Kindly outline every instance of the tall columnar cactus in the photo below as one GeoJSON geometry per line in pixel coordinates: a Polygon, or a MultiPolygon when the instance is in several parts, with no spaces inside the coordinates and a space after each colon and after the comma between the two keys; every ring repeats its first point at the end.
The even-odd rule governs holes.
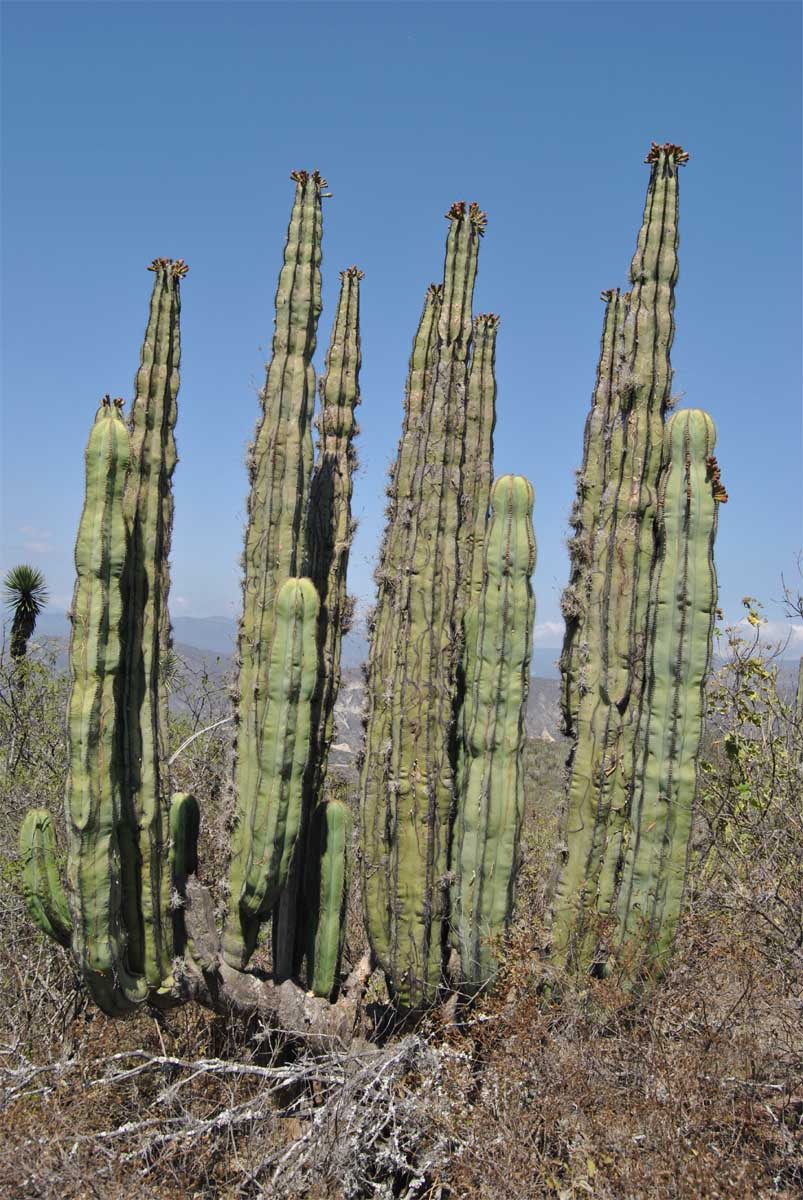
{"type": "Polygon", "coordinates": [[[273,963],[275,979],[282,980],[297,973],[304,953],[302,876],[305,868],[305,830],[309,816],[322,793],[334,725],[334,705],[339,687],[342,637],[348,628],[351,606],[346,582],[349,553],[354,527],[351,514],[352,478],[356,460],[354,437],[357,430],[355,410],[360,401],[359,384],[360,356],[359,301],[362,272],[355,265],[342,272],[340,294],[323,376],[320,383],[321,406],[318,421],[319,442],[311,483],[306,535],[307,547],[306,570],[320,597],[318,640],[319,660],[318,683],[312,698],[310,763],[305,782],[302,822],[286,885],[279,900],[273,928],[273,963]]]}
{"type": "MultiPolygon", "coordinates": [[[[76,551],[77,576],[71,645],[70,770],[67,787],[69,900],[59,884],[53,826],[45,812],[31,812],[22,829],[24,891],[34,918],[51,936],[71,947],[94,998],[106,1012],[120,1015],[146,1000],[164,1003],[192,994],[214,1008],[286,1012],[294,988],[266,989],[256,972],[242,978],[262,924],[276,908],[289,879],[306,879],[315,898],[306,944],[312,990],[328,995],[337,974],[347,890],[349,811],[336,801],[317,805],[306,855],[298,832],[322,789],[339,671],[340,638],[348,617],[345,573],[351,530],[354,408],[359,399],[359,270],[346,270],[322,392],[320,455],[310,490],[314,352],[320,301],[321,177],[296,171],[296,192],[276,301],[276,324],[260,422],[251,459],[242,625],[236,802],[229,904],[221,941],[205,890],[196,879],[199,809],[192,795],[168,796],[164,738],[167,711],[159,672],[171,642],[167,605],[178,373],[181,262],[159,259],[130,429],[108,396],[100,407],[88,446],[86,497],[76,551]],[[182,971],[172,974],[173,954],[184,957],[182,971]]],[[[482,982],[491,970],[474,934],[503,928],[509,914],[521,796],[518,764],[532,617],[530,485],[516,477],[499,482],[493,528],[488,532],[495,389],[495,316],[470,317],[483,213],[460,202],[450,209],[443,283],[429,288],[410,366],[404,429],[390,488],[389,523],[378,573],[380,588],[368,674],[367,752],[361,782],[364,899],[370,939],[400,1006],[418,1008],[436,997],[447,940],[459,704],[465,678],[471,687],[466,729],[464,840],[483,876],[479,889],[469,885],[465,866],[460,893],[471,982],[482,982]],[[468,665],[460,669],[461,629],[470,603],[468,665]],[[469,832],[473,802],[480,804],[480,839],[469,832]]],[[[291,891],[277,919],[278,956],[295,966],[297,907],[291,891]]]]}
{"type": "Polygon", "coordinates": [[[483,588],[477,601],[465,613],[465,695],[461,720],[457,781],[457,810],[452,857],[453,883],[451,925],[461,960],[461,981],[468,988],[484,987],[493,979],[512,909],[518,849],[524,806],[523,766],[524,718],[528,691],[534,603],[530,579],[535,563],[535,542],[531,517],[534,489],[522,476],[501,476],[494,484],[485,547],[483,588]]]}
{"type": "Polygon", "coordinates": [[[352,818],[350,809],[344,801],[334,798],[318,803],[312,815],[307,842],[304,885],[304,915],[308,986],[315,995],[329,997],[335,986],[346,934],[346,910],[350,886],[352,818]]]}
{"type": "MultiPolygon", "coordinates": [[[[73,681],[68,720],[70,763],[66,801],[69,835],[68,872],[73,919],[72,948],[96,1000],[108,1012],[122,1012],[148,995],[158,1000],[170,975],[176,920],[170,911],[169,812],[162,731],[166,728],[166,696],[160,680],[161,662],[170,645],[168,560],[172,520],[171,476],[177,459],[174,437],[179,361],[180,281],[187,269],[182,260],[157,259],[150,265],[155,277],[129,429],[122,418],[123,401],[103,400],[87,448],[86,496],[76,550],[77,583],[73,606],[70,662],[73,681]]],[[[23,845],[42,862],[52,857],[52,837],[35,813],[23,829],[23,845]]],[[[48,872],[52,905],[39,904],[44,914],[53,913],[53,870],[48,872]]]]}
{"type": "Polygon", "coordinates": [[[591,691],[596,686],[602,658],[591,656],[588,638],[589,609],[600,590],[600,581],[593,578],[594,567],[600,558],[600,539],[604,534],[598,517],[607,488],[614,485],[608,475],[611,469],[610,434],[618,407],[616,385],[617,376],[621,368],[624,346],[624,322],[631,294],[612,289],[601,293],[606,306],[597,375],[591,408],[585,426],[583,459],[577,481],[577,495],[571,518],[574,532],[569,544],[571,566],[570,581],[563,594],[561,604],[567,627],[561,659],[561,714],[564,734],[572,735],[575,730],[581,693],[591,691]]]}
{"type": "Polygon", "coordinates": [[[652,589],[648,635],[648,676],[632,806],[622,858],[616,911],[619,952],[632,960],[633,968],[644,955],[653,971],[660,969],[673,942],[685,887],[688,852],[697,783],[697,758],[703,731],[705,682],[710,666],[717,594],[713,549],[720,500],[715,487],[715,427],[708,414],[696,408],[674,412],[666,426],[666,464],[659,487],[656,529],[657,557],[652,589]]]}
{"type": "Polygon", "coordinates": [[[443,288],[429,291],[410,364],[405,426],[390,486],[389,526],[377,573],[378,597],[367,675],[368,706],[365,757],[360,784],[362,828],[362,874],[365,915],[371,944],[399,1004],[413,1008],[433,1001],[440,983],[448,892],[447,860],[454,791],[452,748],[454,732],[460,588],[460,552],[469,347],[472,333],[471,305],[479,244],[486,218],[476,205],[454,204],[450,210],[443,288]]]}
{"type": "Polygon", "coordinates": [[[123,856],[124,882],[129,932],[129,960],[134,970],[144,973],[149,986],[157,988],[169,974],[172,957],[172,922],[169,911],[170,885],[167,849],[169,838],[169,801],[166,771],[167,692],[161,680],[161,664],[171,646],[171,632],[168,606],[170,549],[173,514],[171,482],[177,459],[175,436],[180,358],[180,281],[188,269],[182,260],[157,259],[149,266],[155,277],[131,416],[131,464],[125,490],[125,514],[130,543],[125,579],[123,756],[126,797],[120,833],[121,842],[131,843],[123,856]]]}
{"type": "MultiPolygon", "coordinates": [[[[265,826],[273,782],[269,771],[266,777],[263,747],[277,592],[286,579],[301,575],[304,552],[304,532],[313,452],[311,430],[315,391],[313,360],[321,302],[320,266],[322,223],[321,196],[326,183],[317,172],[295,171],[296,190],[276,296],[276,315],[271,358],[262,397],[263,410],[249,464],[251,486],[244,560],[243,609],[239,639],[240,659],[236,774],[236,820],[230,876],[231,895],[223,951],[231,966],[242,966],[254,947],[260,919],[241,899],[253,854],[253,833],[265,826]]],[[[275,880],[267,890],[276,896],[275,880]]]]}
{"type": "MultiPolygon", "coordinates": [[[[664,519],[657,507],[664,450],[664,423],[672,377],[669,356],[674,329],[674,287],[677,276],[678,167],[689,158],[679,146],[654,144],[646,159],[651,168],[644,218],[631,268],[631,293],[605,292],[606,312],[596,390],[586,429],[585,448],[573,518],[572,575],[564,600],[568,628],[562,660],[564,724],[575,734],[567,810],[565,851],[554,898],[553,945],[559,957],[583,968],[605,960],[610,937],[621,943],[616,923],[629,920],[630,902],[622,895],[623,872],[637,842],[643,859],[653,838],[685,843],[681,826],[669,836],[667,823],[644,821],[634,798],[643,764],[650,698],[647,691],[656,585],[656,530],[664,519]]],[[[708,633],[698,623],[694,663],[708,663],[708,633]]],[[[667,902],[666,928],[677,918],[678,896],[667,902]]],[[[717,493],[715,480],[708,493],[717,493]]]]}
{"type": "Polygon", "coordinates": [[[125,519],[123,497],[130,456],[130,437],[118,405],[103,398],[86,449],[86,492],[75,552],[77,579],[73,600],[70,663],[72,682],[68,711],[70,757],[66,791],[68,831],[68,888],[72,913],[72,948],[92,997],[109,1014],[124,1012],[145,998],[147,991],[144,976],[131,970],[128,952],[131,930],[126,921],[131,909],[123,890],[133,874],[123,860],[132,853],[129,841],[120,839],[126,804],[122,707],[118,698],[125,664],[121,630],[124,624],[125,578],[129,538],[125,519]]]}
{"type": "Polygon", "coordinates": [[[460,569],[464,606],[477,603],[483,586],[485,539],[493,480],[493,439],[496,417],[495,349],[499,323],[498,315],[491,313],[477,315],[474,320],[472,349],[467,392],[465,453],[462,472],[463,482],[463,514],[460,529],[460,569]]]}

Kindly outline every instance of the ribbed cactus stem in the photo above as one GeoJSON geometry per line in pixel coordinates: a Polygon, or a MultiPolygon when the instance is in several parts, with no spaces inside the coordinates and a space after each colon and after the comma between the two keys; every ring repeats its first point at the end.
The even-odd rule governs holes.
{"type": "Polygon", "coordinates": [[[69,948],[71,941],[72,923],[68,903],[59,876],[56,858],[56,842],[51,818],[47,810],[32,810],[27,813],[20,830],[20,849],[22,861],[22,890],[30,915],[43,932],[64,946],[69,948]]]}
{"type": "MultiPolygon", "coordinates": [[[[188,945],[192,954],[193,948],[184,920],[187,881],[189,876],[197,872],[198,862],[198,841],[200,826],[200,810],[196,798],[188,793],[176,793],[172,795],[169,813],[170,833],[170,848],[169,861],[171,885],[171,904],[173,923],[173,946],[175,954],[183,954],[188,945]]],[[[165,979],[163,987],[168,985],[165,979]]]]}
{"type": "Polygon", "coordinates": [[[356,454],[353,443],[356,430],[355,408],[360,404],[359,375],[361,358],[359,321],[360,283],[364,273],[354,266],[341,273],[341,288],[335,321],[320,389],[321,401],[319,450],[312,478],[307,533],[308,574],[317,589],[321,604],[319,636],[321,651],[321,670],[313,706],[313,750],[312,795],[318,795],[323,784],[334,721],[334,705],[339,684],[342,637],[348,618],[347,568],[353,531],[351,502],[356,454]]]}
{"type": "Polygon", "coordinates": [[[170,972],[172,953],[168,859],[169,796],[166,769],[167,692],[161,680],[161,663],[172,645],[168,606],[170,549],[173,515],[171,480],[177,460],[175,437],[180,358],[180,281],[188,269],[183,261],[158,258],[149,265],[155,276],[131,416],[131,467],[125,493],[125,513],[131,539],[126,583],[126,610],[124,692],[124,754],[126,799],[120,836],[124,852],[124,893],[130,937],[129,958],[136,970],[144,973],[150,986],[157,988],[170,972]]]}
{"type": "Polygon", "coordinates": [[[465,605],[477,604],[483,586],[485,538],[493,479],[493,438],[496,416],[495,352],[499,318],[495,313],[477,315],[474,320],[474,332],[467,392],[465,455],[462,471],[463,485],[463,516],[461,526],[460,565],[465,605]]]}
{"type": "Polygon", "coordinates": [[[308,988],[317,996],[326,997],[331,995],[336,984],[346,932],[346,914],[350,883],[352,818],[348,804],[335,798],[318,804],[312,815],[309,832],[304,884],[308,988]]]}
{"type": "Polygon", "coordinates": [[[561,599],[566,631],[561,659],[561,709],[563,732],[570,736],[575,732],[581,694],[593,687],[597,681],[600,660],[589,654],[588,631],[589,607],[592,602],[593,570],[603,532],[600,528],[600,515],[611,469],[611,432],[617,400],[616,379],[622,356],[623,332],[628,296],[622,296],[617,288],[601,293],[606,305],[597,374],[591,407],[585,426],[582,464],[577,474],[577,492],[571,518],[574,533],[569,542],[570,560],[570,579],[561,599]]]}
{"type": "MultiPolygon", "coordinates": [[[[273,684],[269,675],[277,592],[287,579],[301,574],[304,552],[304,522],[307,509],[312,458],[311,423],[314,405],[315,377],[312,364],[321,305],[320,267],[322,226],[321,195],[326,183],[317,172],[296,171],[292,173],[296,189],[276,296],[272,355],[262,396],[263,411],[249,461],[250,490],[244,559],[243,610],[239,636],[240,660],[237,753],[235,780],[237,803],[233,878],[244,879],[248,866],[237,857],[249,853],[250,827],[265,824],[271,780],[262,773],[267,698],[273,684]]],[[[237,928],[237,896],[232,896],[227,928],[237,928]]],[[[240,959],[242,946],[231,945],[232,961],[240,959]]]]}
{"type": "MultiPolygon", "coordinates": [[[[468,357],[472,333],[471,306],[479,243],[486,219],[476,206],[459,203],[451,207],[437,342],[431,368],[425,359],[423,376],[429,385],[415,433],[408,418],[393,481],[390,509],[395,526],[387,535],[394,554],[385,553],[379,569],[376,623],[367,679],[368,709],[365,759],[361,780],[364,900],[369,938],[399,1005],[414,1009],[435,999],[441,976],[443,946],[442,929],[448,906],[447,857],[454,788],[451,751],[458,662],[456,629],[461,621],[459,559],[463,456],[465,452],[468,357]],[[403,504],[405,472],[414,461],[410,493],[417,498],[408,510],[403,504]],[[404,445],[410,436],[418,445],[404,445]]],[[[411,398],[407,406],[410,414],[417,403],[411,398]]],[[[414,348],[413,363],[422,361],[414,348]]]]}
{"type": "Polygon", "coordinates": [[[259,762],[259,803],[244,811],[234,832],[230,880],[229,910],[224,928],[223,951],[227,961],[236,968],[244,967],[256,945],[260,922],[268,916],[284,887],[301,820],[303,785],[310,749],[311,727],[311,704],[318,674],[317,629],[319,606],[317,592],[308,578],[290,578],[281,586],[275,603],[274,634],[268,666],[267,689],[259,762]]]}
{"type": "Polygon", "coordinates": [[[461,959],[461,982],[471,990],[487,985],[496,973],[513,905],[519,839],[524,811],[523,749],[535,602],[530,581],[535,562],[536,549],[532,523],[533,487],[523,476],[500,476],[493,488],[485,557],[485,579],[478,603],[465,614],[465,695],[458,762],[457,810],[452,863],[454,872],[452,926],[461,959]]]}
{"type": "Polygon", "coordinates": [[[123,733],[117,692],[124,664],[120,632],[123,621],[123,588],[129,539],[123,510],[123,493],[130,456],[129,435],[117,404],[104,399],[96,417],[86,450],[86,492],[75,552],[77,579],[73,600],[70,657],[72,684],[68,708],[69,766],[66,790],[68,837],[68,879],[73,921],[73,949],[88,988],[98,1005],[110,1015],[124,1012],[147,997],[146,979],[130,970],[121,891],[123,867],[119,834],[123,804],[123,733]]]}
{"type": "Polygon", "coordinates": [[[686,881],[688,851],[697,785],[697,762],[704,722],[704,689],[710,665],[717,596],[713,551],[719,504],[713,485],[712,457],[717,433],[708,413],[691,408],[673,413],[666,428],[666,465],[659,488],[657,525],[658,555],[651,604],[648,652],[648,674],[641,752],[637,761],[636,781],[617,902],[617,937],[622,957],[635,970],[645,955],[653,973],[660,970],[674,939],[686,881]]]}
{"type": "Polygon", "coordinates": [[[688,157],[678,146],[653,146],[647,160],[652,165],[644,216],[631,268],[632,292],[622,298],[626,303],[622,357],[616,367],[608,437],[608,481],[602,496],[592,546],[593,558],[584,632],[589,658],[599,660],[599,675],[579,701],[566,821],[566,851],[557,882],[553,913],[553,942],[557,954],[585,966],[596,960],[597,928],[592,915],[607,917],[615,900],[620,850],[632,793],[633,763],[641,714],[645,669],[645,637],[653,547],[653,524],[663,441],[663,421],[671,383],[669,356],[673,333],[674,286],[677,278],[678,167],[688,157]]]}
{"type": "Polygon", "coordinates": [[[400,666],[398,634],[402,619],[400,604],[407,587],[409,539],[415,506],[415,484],[423,464],[425,415],[438,346],[437,330],[443,293],[442,284],[430,284],[413,343],[405,392],[403,429],[388,487],[387,526],[379,552],[379,563],[376,573],[379,599],[368,628],[371,635],[367,672],[367,704],[365,758],[360,783],[363,862],[362,889],[366,929],[374,951],[384,963],[389,961],[391,944],[390,881],[385,848],[386,784],[394,710],[394,682],[400,666]]]}
{"type": "Polygon", "coordinates": [[[360,351],[359,315],[361,270],[353,266],[342,272],[339,299],[320,389],[319,445],[311,484],[307,528],[307,571],[320,597],[318,640],[320,660],[318,682],[313,698],[310,764],[306,779],[302,824],[286,884],[279,901],[273,927],[273,975],[279,982],[297,973],[305,951],[299,925],[306,823],[322,791],[334,725],[334,706],[339,686],[342,637],[348,626],[350,607],[346,581],[349,553],[354,527],[350,510],[356,454],[353,443],[356,430],[355,410],[360,401],[359,385],[360,351]]]}

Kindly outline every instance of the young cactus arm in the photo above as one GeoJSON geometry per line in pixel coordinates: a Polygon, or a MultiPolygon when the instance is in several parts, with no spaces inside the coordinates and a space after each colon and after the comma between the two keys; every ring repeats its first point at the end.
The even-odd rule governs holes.
{"type": "Polygon", "coordinates": [[[239,634],[238,732],[235,779],[238,825],[248,825],[257,804],[266,721],[265,708],[270,689],[269,670],[277,592],[287,579],[301,574],[304,545],[304,524],[308,503],[312,455],[311,419],[314,404],[315,378],[312,361],[321,306],[320,264],[322,223],[321,192],[325,184],[317,172],[296,171],[292,173],[296,189],[276,295],[272,355],[262,396],[263,411],[249,458],[250,489],[244,559],[243,610],[239,634]]]}
{"type": "Polygon", "coordinates": [[[305,903],[308,988],[317,996],[330,997],[336,984],[346,932],[346,910],[350,886],[352,818],[348,805],[336,798],[319,804],[313,813],[310,826],[304,885],[305,903]]]}
{"type": "Polygon", "coordinates": [[[352,477],[356,459],[353,441],[357,428],[354,411],[359,402],[360,338],[359,325],[360,283],[364,273],[354,266],[342,272],[339,300],[326,361],[326,370],[320,384],[319,448],[311,483],[307,530],[307,570],[320,598],[318,638],[320,669],[312,704],[312,736],[309,768],[305,782],[302,823],[285,887],[280,897],[274,919],[272,944],[274,977],[278,982],[297,974],[305,951],[300,913],[307,820],[322,792],[334,724],[334,707],[339,686],[342,637],[348,626],[350,603],[347,590],[347,569],[354,524],[351,517],[352,477]]]}
{"type": "Polygon", "coordinates": [[[189,875],[197,872],[198,859],[197,851],[200,823],[200,809],[197,801],[191,793],[176,793],[172,796],[170,808],[170,864],[172,880],[179,886],[183,885],[189,875]]]}
{"type": "Polygon", "coordinates": [[[461,469],[465,448],[466,389],[471,330],[471,299],[484,217],[474,205],[456,204],[450,212],[438,338],[418,430],[409,435],[418,441],[409,510],[391,500],[391,512],[402,527],[387,534],[396,541],[398,570],[384,558],[379,577],[376,625],[367,681],[368,705],[365,760],[361,780],[364,898],[369,936],[393,995],[402,1007],[416,1009],[434,1001],[441,981],[443,943],[442,928],[448,903],[447,856],[454,786],[451,750],[457,670],[454,624],[462,619],[458,550],[462,486],[461,469]]]}
{"type": "Polygon", "coordinates": [[[453,855],[453,928],[461,958],[461,982],[473,990],[488,984],[496,974],[500,946],[511,916],[524,802],[523,769],[524,719],[529,682],[534,602],[530,579],[535,563],[536,548],[531,516],[533,501],[533,486],[522,476],[501,476],[493,486],[485,562],[485,580],[478,604],[466,613],[466,689],[458,765],[457,814],[453,855]]]}
{"type": "Polygon", "coordinates": [[[311,703],[318,673],[317,634],[319,599],[311,580],[290,578],[280,588],[275,605],[274,635],[268,671],[268,687],[255,800],[250,809],[242,810],[234,833],[230,880],[229,909],[224,929],[223,950],[227,963],[240,969],[245,966],[256,945],[260,923],[269,913],[284,886],[301,819],[304,774],[308,766],[311,732],[311,703]]]}
{"type": "Polygon", "coordinates": [[[173,515],[171,480],[177,460],[175,437],[180,358],[180,281],[187,269],[183,261],[158,258],[148,267],[155,275],[131,418],[131,467],[125,491],[125,514],[131,534],[127,584],[124,687],[125,691],[124,742],[126,785],[133,802],[129,828],[121,829],[121,841],[136,841],[136,868],[124,878],[130,933],[129,960],[146,975],[150,987],[158,987],[170,971],[173,957],[168,856],[169,797],[166,770],[167,695],[160,674],[160,665],[172,645],[168,607],[170,550],[173,515]]]}
{"type": "Polygon", "coordinates": [[[713,555],[719,504],[712,486],[711,460],[716,436],[713,420],[702,410],[691,409],[675,412],[666,426],[667,462],[659,496],[658,519],[659,555],[650,626],[649,671],[645,710],[644,753],[639,765],[617,904],[619,953],[635,969],[645,954],[651,972],[660,971],[673,942],[685,886],[689,844],[697,785],[697,765],[704,720],[704,689],[711,660],[713,631],[717,602],[717,584],[713,555]]]}
{"type": "Polygon", "coordinates": [[[146,979],[130,970],[122,890],[128,875],[121,857],[131,849],[120,841],[123,767],[121,718],[118,695],[122,658],[120,631],[123,620],[123,583],[129,539],[123,512],[123,492],[129,461],[129,435],[117,405],[105,399],[98,411],[86,451],[86,494],[75,551],[77,581],[73,600],[70,657],[72,684],[68,707],[69,767],[65,800],[68,834],[68,886],[73,918],[73,950],[93,998],[108,1015],[123,1013],[147,997],[146,979]]]}
{"type": "Polygon", "coordinates": [[[71,941],[72,923],[68,903],[60,881],[56,860],[56,841],[51,818],[47,810],[32,810],[27,813],[20,830],[20,849],[22,860],[22,892],[31,917],[44,932],[63,946],[69,948],[71,941]]]}

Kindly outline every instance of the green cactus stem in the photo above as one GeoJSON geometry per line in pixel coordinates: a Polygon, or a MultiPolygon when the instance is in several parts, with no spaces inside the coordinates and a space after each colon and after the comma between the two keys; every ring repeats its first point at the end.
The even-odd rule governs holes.
{"type": "Polygon", "coordinates": [[[483,586],[485,538],[493,479],[493,438],[496,416],[495,350],[499,321],[498,314],[478,314],[474,320],[473,338],[467,395],[465,454],[463,466],[463,520],[461,526],[461,574],[466,605],[477,604],[483,586]]]}
{"type": "Polygon", "coordinates": [[[457,781],[458,804],[453,847],[453,934],[461,957],[461,984],[473,991],[494,979],[513,905],[518,849],[524,806],[522,753],[525,735],[524,720],[529,683],[534,601],[530,578],[535,565],[536,546],[532,525],[533,486],[523,476],[500,476],[493,488],[485,557],[485,578],[478,605],[469,607],[465,619],[466,682],[457,781]]]}
{"type": "MultiPolygon", "coordinates": [[[[296,190],[276,296],[276,312],[271,359],[262,396],[263,412],[249,459],[250,490],[244,560],[243,611],[239,636],[239,687],[237,753],[235,780],[237,802],[232,881],[237,883],[226,924],[232,965],[241,966],[244,944],[234,932],[239,926],[239,892],[249,872],[252,831],[266,826],[272,777],[263,773],[266,706],[273,686],[269,673],[277,593],[287,579],[301,574],[312,455],[311,419],[314,404],[315,378],[312,365],[321,300],[320,264],[322,224],[321,195],[326,183],[317,172],[293,171],[296,190]]],[[[256,939],[252,928],[246,943],[253,945],[256,939]]]]}
{"type": "Polygon", "coordinates": [[[593,686],[598,668],[589,653],[587,622],[593,579],[594,555],[599,553],[597,519],[609,480],[610,466],[610,435],[617,398],[615,381],[620,368],[624,341],[623,332],[629,293],[621,295],[618,288],[600,293],[606,306],[596,382],[590,411],[585,425],[583,461],[577,476],[577,494],[571,517],[574,534],[569,542],[571,568],[569,583],[564,591],[561,602],[566,628],[561,660],[561,711],[563,732],[570,737],[575,731],[581,693],[593,686]],[[593,683],[588,672],[594,675],[593,683]]]}
{"type": "Polygon", "coordinates": [[[171,799],[169,815],[170,825],[170,851],[171,905],[173,921],[173,946],[176,954],[183,954],[188,946],[193,953],[193,946],[188,936],[183,917],[188,876],[197,873],[198,861],[197,853],[200,824],[200,808],[194,796],[188,793],[174,793],[171,799]]]}
{"type": "Polygon", "coordinates": [[[652,974],[660,973],[674,939],[686,881],[689,844],[697,785],[697,762],[704,722],[704,688],[710,665],[717,600],[717,583],[713,557],[719,502],[713,485],[715,426],[709,415],[699,409],[674,412],[666,428],[666,465],[660,485],[657,522],[658,556],[652,593],[649,638],[649,663],[644,725],[631,816],[625,842],[617,904],[617,939],[620,957],[635,971],[645,958],[652,974]]]}
{"type": "Polygon", "coordinates": [[[350,886],[352,817],[348,805],[336,798],[318,804],[312,815],[309,831],[304,884],[306,931],[307,976],[309,989],[317,996],[330,997],[336,985],[346,933],[346,911],[350,886]]]}
{"type": "Polygon", "coordinates": [[[173,514],[171,482],[177,459],[175,436],[180,358],[180,281],[188,270],[184,261],[157,257],[149,267],[155,277],[131,416],[131,467],[125,493],[125,514],[131,537],[126,585],[124,752],[126,800],[120,834],[123,851],[123,886],[129,932],[129,960],[138,972],[143,972],[150,986],[157,988],[170,972],[172,953],[167,839],[169,824],[169,804],[164,737],[167,726],[167,696],[160,677],[160,666],[171,649],[171,629],[168,609],[169,561],[173,514]]]}
{"type": "Polygon", "coordinates": [[[56,842],[51,818],[47,810],[32,810],[27,813],[20,831],[20,848],[22,860],[22,890],[30,915],[38,926],[49,936],[65,947],[69,947],[71,942],[72,923],[68,903],[60,881],[56,859],[56,842]]]}
{"type": "Polygon", "coordinates": [[[124,580],[128,547],[128,533],[124,516],[123,493],[130,456],[130,438],[118,406],[103,398],[86,449],[86,492],[75,552],[77,579],[73,601],[70,658],[72,685],[68,707],[68,728],[70,755],[66,792],[68,835],[68,884],[73,920],[72,948],[86,983],[97,1004],[110,1015],[123,1013],[147,997],[145,978],[132,972],[127,954],[129,934],[124,921],[122,889],[125,877],[119,837],[123,804],[123,758],[119,695],[124,661],[120,630],[124,619],[124,580]]]}
{"type": "Polygon", "coordinates": [[[369,939],[396,1001],[404,1008],[416,1009],[434,1001],[441,979],[444,925],[448,906],[447,856],[454,788],[451,748],[454,735],[460,608],[459,554],[463,459],[465,454],[468,359],[472,332],[471,305],[479,245],[486,219],[476,205],[455,204],[450,210],[442,296],[429,293],[411,359],[404,432],[390,486],[389,527],[377,574],[378,596],[367,676],[366,748],[360,786],[361,800],[363,898],[369,939]],[[432,319],[438,306],[437,340],[431,342],[432,319]]]}
{"type": "Polygon", "coordinates": [[[334,725],[334,706],[339,686],[342,635],[347,631],[351,608],[346,581],[349,552],[354,529],[351,502],[356,455],[353,442],[357,429],[355,410],[360,401],[359,385],[360,353],[359,315],[361,270],[353,266],[342,272],[339,299],[323,376],[320,382],[319,446],[311,484],[307,528],[307,571],[320,597],[318,641],[320,658],[318,684],[312,702],[312,739],[301,826],[286,885],[279,900],[273,926],[273,974],[278,982],[297,974],[305,951],[300,913],[306,826],[317,799],[322,793],[334,725]]]}
{"type": "Polygon", "coordinates": [[[556,955],[584,967],[596,962],[599,918],[607,919],[615,899],[621,842],[627,822],[645,676],[645,637],[653,548],[653,523],[663,441],[663,421],[671,386],[670,350],[673,334],[674,287],[677,277],[678,168],[688,157],[677,145],[653,146],[647,158],[651,168],[644,218],[631,268],[632,287],[624,319],[622,360],[616,371],[612,419],[603,435],[609,442],[608,484],[602,496],[591,550],[593,561],[583,633],[590,659],[599,661],[599,679],[586,681],[588,691],[579,699],[566,820],[566,847],[553,902],[553,945],[556,955]]]}
{"type": "Polygon", "coordinates": [[[306,578],[290,578],[281,587],[275,602],[274,633],[267,675],[267,692],[259,759],[260,799],[240,820],[234,832],[230,879],[230,905],[223,936],[223,953],[228,963],[238,969],[244,966],[256,946],[260,922],[269,915],[284,886],[301,820],[303,782],[309,759],[311,732],[311,705],[318,675],[317,630],[319,600],[313,584],[306,578]]]}

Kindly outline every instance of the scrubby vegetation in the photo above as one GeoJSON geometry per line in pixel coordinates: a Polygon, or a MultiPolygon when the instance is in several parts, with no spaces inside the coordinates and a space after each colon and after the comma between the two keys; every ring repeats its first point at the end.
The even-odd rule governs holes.
{"type": "MultiPolygon", "coordinates": [[[[246,1027],[189,1005],[166,1013],[144,1008],[125,1021],[112,1021],[88,1002],[69,956],[33,928],[19,891],[16,834],[26,807],[46,804],[59,823],[67,758],[63,719],[67,683],[41,648],[16,664],[5,653],[0,673],[0,899],[4,926],[0,970],[0,1068],[5,1100],[0,1122],[0,1192],[20,1197],[113,1198],[133,1189],[146,1200],[179,1197],[429,1197],[495,1200],[510,1197],[794,1197],[803,1185],[803,1043],[803,935],[800,888],[803,866],[802,731],[791,696],[765,647],[733,630],[726,641],[727,657],[709,686],[709,710],[690,890],[674,958],[661,988],[640,999],[615,979],[570,982],[542,959],[546,897],[553,870],[564,784],[565,745],[531,740],[526,753],[526,814],[514,925],[498,987],[466,1011],[437,1010],[413,1027],[373,1032],[374,1041],[317,1055],[254,1024],[246,1027]]],[[[204,814],[200,857],[206,883],[219,884],[227,845],[229,730],[222,724],[188,743],[172,767],[179,785],[196,791],[204,814]]],[[[170,752],[226,714],[224,684],[176,662],[170,752]]],[[[358,896],[354,893],[346,958],[362,953],[358,896]]]]}

